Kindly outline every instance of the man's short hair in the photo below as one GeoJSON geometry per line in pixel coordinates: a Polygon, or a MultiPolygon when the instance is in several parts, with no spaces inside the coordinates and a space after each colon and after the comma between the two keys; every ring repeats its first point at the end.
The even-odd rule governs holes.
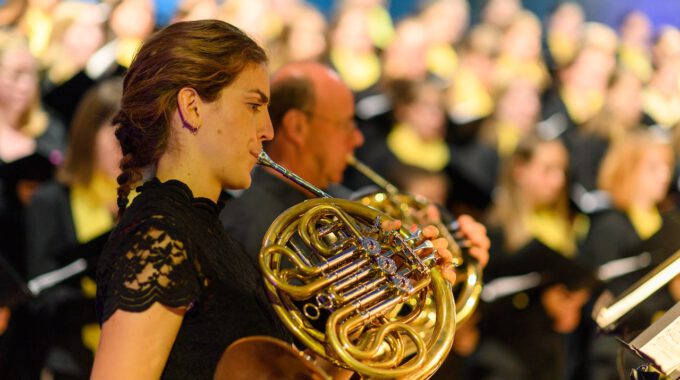
{"type": "Polygon", "coordinates": [[[278,80],[272,85],[269,109],[270,116],[275,133],[281,124],[286,113],[291,110],[296,109],[308,114],[312,114],[315,104],[316,96],[313,83],[309,78],[298,76],[290,76],[285,78],[278,80]]]}

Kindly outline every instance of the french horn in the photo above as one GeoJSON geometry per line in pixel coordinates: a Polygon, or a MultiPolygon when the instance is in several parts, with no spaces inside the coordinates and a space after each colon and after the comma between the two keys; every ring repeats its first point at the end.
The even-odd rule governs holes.
{"type": "MultiPolygon", "coordinates": [[[[450,216],[448,222],[434,222],[440,231],[441,236],[447,239],[449,249],[453,256],[453,262],[456,273],[456,283],[453,288],[456,302],[456,326],[460,327],[471,317],[478,304],[482,289],[482,269],[477,261],[465,253],[465,244],[455,237],[458,235],[458,223],[450,216]]],[[[381,190],[360,196],[357,200],[363,204],[377,209],[407,224],[421,224],[417,214],[424,214],[426,208],[431,204],[427,200],[420,196],[400,192],[398,188],[365,164],[352,155],[348,155],[347,163],[376,184],[381,190]]],[[[424,319],[421,323],[427,325],[430,321],[424,319]]],[[[423,318],[429,314],[423,313],[423,318]]]]}
{"type": "Polygon", "coordinates": [[[257,163],[271,168],[321,198],[307,200],[290,208],[277,217],[264,236],[259,258],[259,264],[264,276],[266,291],[279,318],[300,342],[315,353],[337,365],[352,370],[366,378],[427,379],[437,370],[448,354],[453,342],[456,321],[454,300],[450,285],[437,269],[435,252],[431,240],[422,241],[419,232],[411,233],[404,228],[389,231],[381,228],[381,221],[393,219],[377,210],[353,201],[333,198],[276,163],[262,152],[257,163]],[[427,338],[423,338],[411,324],[425,311],[424,302],[433,299],[435,319],[427,338]],[[405,314],[400,306],[412,300],[418,305],[405,314]],[[415,349],[406,351],[412,345],[415,349]]]}

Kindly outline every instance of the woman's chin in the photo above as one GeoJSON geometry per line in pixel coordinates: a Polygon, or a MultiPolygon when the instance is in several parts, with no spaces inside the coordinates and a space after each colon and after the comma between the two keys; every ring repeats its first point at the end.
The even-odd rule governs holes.
{"type": "Polygon", "coordinates": [[[247,179],[247,180],[244,181],[240,188],[241,189],[246,189],[250,187],[252,183],[252,180],[249,175],[247,179]]]}
{"type": "Polygon", "coordinates": [[[249,188],[251,186],[252,180],[249,173],[242,178],[238,179],[232,178],[228,181],[223,184],[223,188],[234,190],[240,190],[249,188]]]}

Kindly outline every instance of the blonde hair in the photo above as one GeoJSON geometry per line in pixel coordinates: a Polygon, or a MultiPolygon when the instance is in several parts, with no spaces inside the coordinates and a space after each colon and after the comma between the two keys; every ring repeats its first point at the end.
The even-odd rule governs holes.
{"type": "Polygon", "coordinates": [[[649,150],[660,148],[667,150],[669,167],[673,162],[673,153],[669,141],[658,133],[650,131],[633,131],[611,145],[602,162],[598,175],[598,188],[609,193],[615,206],[623,210],[627,210],[631,207],[635,189],[637,175],[644,156],[649,150]]]}
{"type": "MultiPolygon", "coordinates": [[[[504,235],[504,249],[509,252],[513,252],[525,245],[533,237],[523,221],[531,211],[525,206],[521,196],[521,190],[515,180],[514,174],[517,168],[532,161],[539,147],[549,144],[559,144],[563,147],[560,141],[547,139],[534,135],[529,135],[520,142],[512,155],[507,159],[501,172],[500,187],[497,192],[493,208],[490,213],[489,222],[502,228],[504,235]]],[[[555,202],[550,207],[560,219],[569,220],[569,212],[566,181],[555,202]]],[[[568,229],[564,234],[572,234],[568,229]]],[[[565,247],[571,251],[574,247],[565,247]]],[[[565,223],[568,227],[571,223],[565,223]]]]}
{"type": "MultiPolygon", "coordinates": [[[[21,116],[19,121],[18,130],[25,135],[34,138],[40,136],[47,129],[48,121],[48,116],[43,110],[38,90],[36,95],[27,110],[21,116]]],[[[0,31],[0,60],[10,53],[19,50],[23,50],[30,52],[27,39],[23,36],[17,33],[9,31],[0,31]]],[[[39,85],[36,79],[36,87],[39,85]]],[[[35,75],[38,76],[36,71],[35,75]]]]}
{"type": "MultiPolygon", "coordinates": [[[[69,56],[64,46],[63,39],[70,27],[76,24],[85,17],[94,17],[96,11],[99,13],[100,19],[92,19],[87,21],[100,24],[106,19],[99,5],[72,1],[66,1],[58,4],[54,10],[52,31],[47,48],[40,58],[42,68],[47,70],[47,76],[49,80],[56,84],[60,84],[66,81],[76,74],[81,68],[82,63],[77,63],[69,56]]],[[[103,26],[102,29],[102,36],[104,33],[103,26]]]]}

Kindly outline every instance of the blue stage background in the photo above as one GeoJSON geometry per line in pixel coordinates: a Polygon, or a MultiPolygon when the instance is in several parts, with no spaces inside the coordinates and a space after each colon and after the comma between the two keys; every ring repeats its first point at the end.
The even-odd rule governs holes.
{"type": "MultiPolygon", "coordinates": [[[[651,18],[656,31],[660,26],[670,24],[680,28],[680,1],[676,0],[577,0],[583,7],[589,21],[596,21],[605,23],[613,27],[617,27],[619,21],[626,12],[635,9],[642,10],[651,18]]],[[[416,10],[424,0],[390,0],[388,4],[389,11],[395,21],[416,10]]],[[[522,0],[524,7],[532,11],[542,18],[557,4],[562,1],[556,0],[522,0]]],[[[313,0],[308,1],[316,6],[328,17],[332,14],[337,2],[333,0],[313,0]]],[[[473,23],[479,21],[479,12],[485,1],[475,0],[469,0],[473,23]]]]}

